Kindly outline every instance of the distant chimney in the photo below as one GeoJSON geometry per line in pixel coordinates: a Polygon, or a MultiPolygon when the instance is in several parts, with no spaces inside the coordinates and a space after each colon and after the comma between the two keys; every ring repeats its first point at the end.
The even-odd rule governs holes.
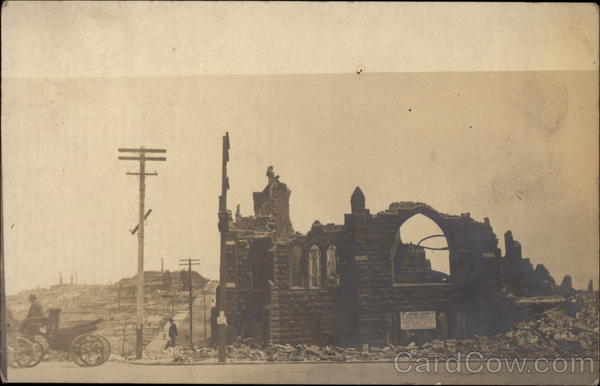
{"type": "Polygon", "coordinates": [[[60,272],[59,275],[59,284],[62,285],[63,283],[62,272],[60,272]]]}
{"type": "Polygon", "coordinates": [[[164,272],[164,260],[165,259],[161,258],[161,272],[164,272]]]}
{"type": "Polygon", "coordinates": [[[74,274],[71,274],[70,279],[70,284],[73,285],[74,284],[73,275],[74,274]]]}

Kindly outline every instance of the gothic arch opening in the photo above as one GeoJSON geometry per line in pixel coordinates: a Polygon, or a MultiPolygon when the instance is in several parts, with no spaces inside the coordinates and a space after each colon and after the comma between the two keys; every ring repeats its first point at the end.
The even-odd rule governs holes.
{"type": "Polygon", "coordinates": [[[404,222],[397,231],[393,240],[391,253],[394,277],[394,282],[399,283],[428,282],[447,282],[450,278],[450,257],[447,238],[442,230],[433,220],[422,214],[416,214],[404,222]]]}
{"type": "Polygon", "coordinates": [[[320,249],[317,245],[313,245],[309,250],[308,258],[309,260],[309,287],[313,288],[321,286],[321,253],[320,249]]]}
{"type": "Polygon", "coordinates": [[[337,250],[336,246],[332,245],[330,245],[327,249],[327,276],[330,278],[335,278],[337,275],[337,255],[336,250],[337,250]]]}

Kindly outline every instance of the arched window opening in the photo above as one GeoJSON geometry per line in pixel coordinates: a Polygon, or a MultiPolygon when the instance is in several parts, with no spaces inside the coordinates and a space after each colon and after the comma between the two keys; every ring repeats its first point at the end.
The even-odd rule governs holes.
{"type": "Polygon", "coordinates": [[[447,240],[443,232],[435,222],[423,215],[418,214],[405,221],[395,234],[391,253],[393,265],[394,281],[398,283],[431,282],[445,282],[450,280],[450,266],[448,246],[447,240]]]}
{"type": "Polygon", "coordinates": [[[309,251],[309,287],[318,287],[321,285],[320,274],[321,269],[320,264],[320,259],[321,255],[319,247],[313,244],[309,251]]]}
{"type": "Polygon", "coordinates": [[[302,249],[298,246],[293,246],[291,253],[290,269],[291,279],[290,277],[291,283],[291,287],[295,287],[299,288],[304,286],[302,271],[302,249]]]}
{"type": "Polygon", "coordinates": [[[337,264],[336,247],[332,244],[327,250],[327,276],[330,278],[335,278],[337,275],[337,264]]]}

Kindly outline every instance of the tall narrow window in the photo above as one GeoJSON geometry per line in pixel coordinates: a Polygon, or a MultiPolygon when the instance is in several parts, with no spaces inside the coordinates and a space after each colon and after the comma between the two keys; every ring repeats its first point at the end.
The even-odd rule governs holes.
{"type": "Polygon", "coordinates": [[[321,285],[320,276],[320,255],[321,257],[319,246],[313,245],[309,251],[309,275],[310,273],[309,282],[309,287],[318,287],[321,285]]]}
{"type": "Polygon", "coordinates": [[[332,245],[327,249],[327,276],[330,277],[335,277],[337,274],[337,266],[336,247],[332,245]]]}
{"type": "Polygon", "coordinates": [[[302,252],[301,248],[298,246],[293,246],[291,253],[290,266],[291,283],[291,287],[303,287],[302,272],[302,266],[301,262],[302,252]]]}

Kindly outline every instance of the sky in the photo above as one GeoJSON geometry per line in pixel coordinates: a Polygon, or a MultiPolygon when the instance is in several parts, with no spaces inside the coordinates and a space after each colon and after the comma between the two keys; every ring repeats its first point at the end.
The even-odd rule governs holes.
{"type": "Polygon", "coordinates": [[[579,289],[598,276],[598,23],[592,6],[555,4],[470,5],[364,4],[294,4],[108,3],[10,3],[2,8],[2,163],[6,281],[8,293],[57,283],[60,271],[65,278],[77,271],[79,283],[108,283],[136,273],[137,239],[128,232],[137,222],[138,179],[124,173],[136,170],[136,163],[117,160],[119,147],[166,147],[168,160],[147,165],[159,175],[147,178],[146,205],[153,210],[146,227],[146,269],[159,269],[162,257],[168,270],[178,269],[179,258],[201,258],[200,272],[217,280],[219,243],[217,214],[220,179],[221,136],[228,130],[231,140],[229,209],[240,203],[243,216],[252,214],[252,192],[264,189],[269,164],[292,191],[290,205],[292,225],[300,232],[308,231],[313,221],[342,224],[355,186],[361,186],[372,214],[383,210],[393,201],[422,201],[450,215],[468,212],[479,222],[488,217],[503,249],[503,233],[510,229],[534,264],[543,263],[558,281],[567,273],[579,289]]]}

